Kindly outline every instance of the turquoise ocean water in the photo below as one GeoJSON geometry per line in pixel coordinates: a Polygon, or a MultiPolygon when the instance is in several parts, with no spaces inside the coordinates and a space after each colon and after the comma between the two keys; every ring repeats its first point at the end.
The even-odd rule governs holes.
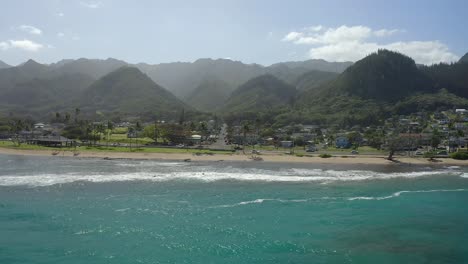
{"type": "Polygon", "coordinates": [[[329,165],[216,162],[197,163],[86,159],[51,157],[29,157],[0,155],[0,263],[261,263],[468,263],[468,172],[467,168],[451,167],[369,166],[333,166],[329,165]]]}

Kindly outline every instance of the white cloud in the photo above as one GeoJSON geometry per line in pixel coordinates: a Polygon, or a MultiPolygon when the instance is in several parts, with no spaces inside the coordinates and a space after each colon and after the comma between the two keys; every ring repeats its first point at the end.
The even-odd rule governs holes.
{"type": "Polygon", "coordinates": [[[65,33],[61,32],[58,32],[57,35],[57,37],[62,38],[65,36],[65,33]]]}
{"type": "Polygon", "coordinates": [[[65,15],[63,12],[59,12],[58,11],[57,16],[62,17],[66,16],[65,15]]]}
{"type": "Polygon", "coordinates": [[[287,34],[283,39],[283,41],[295,41],[303,37],[304,35],[304,33],[296,32],[291,32],[287,34]]]}
{"type": "Polygon", "coordinates": [[[6,42],[2,41],[1,43],[0,41],[0,50],[7,50],[9,48],[9,44],[6,42]]]}
{"type": "Polygon", "coordinates": [[[316,25],[318,26],[313,26],[308,28],[310,31],[317,32],[321,31],[324,27],[321,25],[316,25]]]}
{"type": "Polygon", "coordinates": [[[391,36],[405,31],[398,29],[386,29],[374,30],[365,26],[353,26],[349,27],[345,25],[335,28],[311,27],[303,32],[289,32],[282,40],[296,44],[311,45],[309,52],[310,58],[323,59],[333,61],[356,61],[379,49],[387,49],[397,51],[412,57],[417,63],[430,64],[441,62],[450,62],[458,60],[458,56],[452,53],[446,45],[438,41],[414,41],[404,42],[400,41],[388,43],[379,43],[378,39],[391,36]]]}
{"type": "Polygon", "coordinates": [[[377,30],[373,32],[374,35],[378,37],[385,37],[393,35],[397,33],[404,32],[404,30],[394,29],[390,30],[386,29],[380,29],[382,30],[377,30]]]}
{"type": "Polygon", "coordinates": [[[17,27],[21,30],[28,33],[35,35],[41,35],[43,31],[38,28],[33,26],[27,25],[20,25],[22,26],[17,27]]]}
{"type": "Polygon", "coordinates": [[[101,7],[102,5],[102,3],[100,2],[80,2],[80,6],[81,5],[88,8],[92,9],[96,9],[101,7]]]}
{"type": "Polygon", "coordinates": [[[35,52],[45,47],[44,46],[44,45],[29,40],[23,39],[25,40],[8,40],[8,42],[0,42],[0,49],[4,50],[13,49],[11,48],[21,49],[27,51],[35,52]]]}

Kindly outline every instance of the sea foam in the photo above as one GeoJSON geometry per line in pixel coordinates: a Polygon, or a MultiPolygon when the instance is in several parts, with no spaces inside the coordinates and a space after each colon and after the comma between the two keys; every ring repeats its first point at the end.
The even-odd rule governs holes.
{"type": "Polygon", "coordinates": [[[361,170],[335,170],[313,169],[300,169],[296,168],[275,170],[238,168],[228,167],[223,168],[208,166],[195,167],[185,166],[180,163],[167,163],[149,162],[147,163],[139,163],[135,167],[142,166],[141,170],[129,172],[124,170],[117,172],[106,172],[94,173],[79,171],[72,171],[61,174],[48,173],[44,174],[16,175],[6,175],[0,176],[0,186],[29,186],[33,187],[46,186],[76,182],[109,182],[142,181],[161,182],[178,180],[179,181],[198,181],[203,182],[226,181],[247,181],[270,182],[315,182],[326,183],[340,181],[382,180],[396,178],[411,178],[440,175],[460,176],[468,179],[468,174],[463,172],[451,169],[434,170],[407,172],[397,172],[389,173],[361,170]]]}

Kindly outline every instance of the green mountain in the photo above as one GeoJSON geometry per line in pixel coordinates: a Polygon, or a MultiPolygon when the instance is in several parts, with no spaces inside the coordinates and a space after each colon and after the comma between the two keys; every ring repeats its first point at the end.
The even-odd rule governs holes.
{"type": "Polygon", "coordinates": [[[28,60],[28,61],[16,67],[12,67],[8,68],[0,69],[0,94],[5,91],[12,88],[19,83],[23,83],[38,78],[45,77],[48,70],[48,66],[38,63],[33,60],[28,60]]]}
{"type": "Polygon", "coordinates": [[[214,79],[207,79],[202,81],[200,85],[187,97],[185,101],[191,106],[198,110],[208,112],[212,112],[223,107],[224,103],[228,98],[233,89],[230,85],[223,81],[214,79]]]}
{"type": "Polygon", "coordinates": [[[54,111],[58,109],[71,109],[76,106],[76,101],[81,95],[81,93],[95,80],[88,76],[80,74],[70,74],[68,75],[63,75],[47,79],[34,79],[27,81],[15,83],[12,87],[1,91],[0,95],[0,107],[6,109],[13,111],[45,112],[54,111]]]}
{"type": "Polygon", "coordinates": [[[335,79],[340,74],[333,72],[327,72],[315,70],[314,70],[307,72],[298,77],[295,82],[296,89],[299,91],[305,91],[318,88],[322,85],[335,79]]]}
{"type": "Polygon", "coordinates": [[[165,63],[156,65],[140,64],[136,66],[144,72],[156,82],[159,83],[180,98],[187,98],[205,79],[214,79],[223,81],[233,87],[237,87],[246,81],[263,73],[263,67],[256,64],[247,65],[240,62],[223,59],[211,60],[213,59],[199,59],[192,63],[181,62],[173,63],[165,63]]]}
{"type": "Polygon", "coordinates": [[[152,78],[155,82],[159,83],[180,98],[187,98],[205,79],[213,79],[220,80],[226,83],[231,87],[237,87],[251,79],[266,74],[271,74],[280,79],[292,85],[299,76],[309,71],[314,70],[337,72],[341,72],[348,67],[351,63],[347,62],[327,62],[323,60],[312,60],[301,62],[287,62],[274,64],[267,67],[257,64],[245,64],[241,62],[227,59],[199,59],[192,63],[185,62],[167,63],[154,65],[144,64],[137,64],[135,66],[152,78]]]}
{"type": "Polygon", "coordinates": [[[460,58],[459,63],[468,63],[468,53],[467,53],[462,57],[460,58]]]}
{"type": "Polygon", "coordinates": [[[0,60],[0,69],[8,68],[12,67],[11,66],[0,60]]]}
{"type": "Polygon", "coordinates": [[[430,78],[420,71],[416,65],[413,59],[402,54],[386,50],[380,50],[358,61],[347,69],[333,81],[329,83],[327,90],[333,94],[355,96],[365,99],[372,99],[387,102],[397,101],[416,92],[433,92],[430,78]]]}
{"type": "Polygon", "coordinates": [[[271,67],[273,67],[279,65],[284,65],[292,69],[300,68],[307,69],[310,71],[314,70],[321,71],[340,73],[341,73],[354,63],[350,62],[330,62],[320,59],[310,59],[312,60],[300,61],[293,61],[277,63],[270,66],[271,67]]]}
{"type": "Polygon", "coordinates": [[[468,98],[468,63],[462,63],[447,64],[443,64],[443,63],[421,68],[421,71],[425,73],[431,80],[431,84],[435,90],[445,89],[449,92],[462,97],[468,98]]]}
{"type": "Polygon", "coordinates": [[[367,125],[380,123],[385,117],[396,114],[406,114],[421,111],[430,111],[468,106],[468,64],[459,63],[417,67],[412,59],[404,55],[391,51],[382,50],[370,55],[352,65],[335,79],[316,88],[304,92],[300,95],[294,108],[289,112],[284,114],[283,119],[292,120],[298,116],[309,122],[321,122],[334,123],[346,126],[357,124],[367,125]]]}
{"type": "Polygon", "coordinates": [[[66,74],[77,74],[75,73],[84,74],[90,76],[95,79],[99,79],[105,75],[122,67],[128,65],[126,62],[117,59],[109,58],[105,60],[95,59],[89,59],[82,58],[75,60],[63,60],[51,65],[50,69],[51,73],[55,75],[66,74]]]}
{"type": "Polygon", "coordinates": [[[146,75],[136,68],[124,66],[104,76],[92,84],[83,94],[81,101],[82,108],[86,111],[88,110],[106,112],[112,112],[131,113],[133,114],[151,112],[168,114],[177,112],[184,108],[190,108],[165,89],[155,83],[146,75]]]}
{"type": "Polygon", "coordinates": [[[223,112],[245,112],[264,111],[272,109],[276,109],[284,107],[293,102],[297,93],[295,87],[288,84],[272,75],[262,75],[248,81],[239,87],[234,91],[226,102],[223,108],[223,112]]]}

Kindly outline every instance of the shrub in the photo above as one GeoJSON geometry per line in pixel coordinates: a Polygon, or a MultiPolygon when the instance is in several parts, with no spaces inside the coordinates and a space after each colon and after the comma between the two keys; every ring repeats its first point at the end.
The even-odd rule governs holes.
{"type": "Polygon", "coordinates": [[[450,157],[453,159],[460,160],[468,160],[468,152],[456,152],[451,154],[450,153],[450,157]]]}
{"type": "Polygon", "coordinates": [[[332,155],[324,153],[325,154],[320,154],[319,157],[324,158],[328,158],[332,157],[332,155]]]}
{"type": "Polygon", "coordinates": [[[430,152],[425,152],[423,155],[424,158],[427,158],[432,159],[436,157],[437,153],[433,151],[428,151],[430,152]]]}

